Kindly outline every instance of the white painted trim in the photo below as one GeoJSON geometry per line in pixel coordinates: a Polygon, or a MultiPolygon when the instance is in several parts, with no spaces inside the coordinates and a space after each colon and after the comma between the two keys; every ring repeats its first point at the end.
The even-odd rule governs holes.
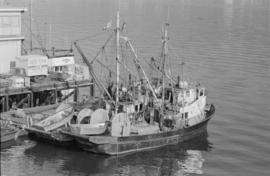
{"type": "Polygon", "coordinates": [[[0,9],[0,13],[5,12],[24,12],[28,11],[27,8],[20,8],[16,7],[18,8],[14,7],[1,7],[0,9]]]}
{"type": "Polygon", "coordinates": [[[24,40],[24,37],[22,36],[13,36],[15,37],[10,36],[6,37],[4,36],[0,36],[0,41],[7,41],[20,40],[24,40]]]}

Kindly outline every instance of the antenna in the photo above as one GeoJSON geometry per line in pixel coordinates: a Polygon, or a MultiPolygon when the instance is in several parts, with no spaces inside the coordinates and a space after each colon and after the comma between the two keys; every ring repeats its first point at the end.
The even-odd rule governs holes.
{"type": "Polygon", "coordinates": [[[116,115],[118,110],[119,94],[119,81],[120,69],[119,60],[120,62],[119,46],[120,30],[120,22],[119,11],[117,11],[117,19],[116,34],[116,69],[117,73],[116,88],[116,109],[115,107],[116,113],[115,111],[116,115]]]}
{"type": "Polygon", "coordinates": [[[33,45],[32,34],[32,0],[30,0],[30,8],[29,6],[30,10],[29,16],[30,20],[30,51],[34,50],[33,49],[33,45]]]}
{"type": "Polygon", "coordinates": [[[44,40],[44,49],[47,50],[47,30],[48,26],[47,28],[48,25],[46,21],[44,24],[44,38],[43,36],[44,40]]]}
{"type": "Polygon", "coordinates": [[[49,44],[48,48],[50,48],[52,45],[52,41],[51,43],[52,37],[52,26],[53,25],[49,24],[49,37],[48,41],[49,39],[48,46],[49,44]]]}
{"type": "Polygon", "coordinates": [[[160,121],[160,126],[162,130],[163,121],[163,117],[165,113],[164,111],[165,107],[164,108],[165,98],[165,61],[168,54],[168,49],[167,45],[168,39],[168,32],[167,30],[169,26],[169,24],[170,23],[166,22],[164,28],[164,34],[162,42],[163,43],[162,56],[162,110],[161,108],[162,112],[162,115],[160,121]]]}

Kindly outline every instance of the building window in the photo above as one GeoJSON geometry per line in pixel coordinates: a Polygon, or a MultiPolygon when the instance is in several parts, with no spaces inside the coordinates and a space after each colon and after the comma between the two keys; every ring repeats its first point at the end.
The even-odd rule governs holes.
{"type": "Polygon", "coordinates": [[[188,112],[185,112],[185,118],[188,118],[188,112]]]}
{"type": "Polygon", "coordinates": [[[20,33],[20,16],[18,15],[10,15],[8,16],[0,16],[0,35],[19,35],[20,33]]]}
{"type": "Polygon", "coordinates": [[[55,68],[55,72],[58,72],[59,71],[59,67],[57,65],[55,68]]]}

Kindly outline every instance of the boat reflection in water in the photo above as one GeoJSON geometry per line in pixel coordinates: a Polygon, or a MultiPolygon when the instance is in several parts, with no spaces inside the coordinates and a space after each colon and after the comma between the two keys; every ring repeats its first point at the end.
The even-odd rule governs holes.
{"type": "Polygon", "coordinates": [[[32,159],[32,166],[35,167],[36,175],[40,174],[38,168],[42,168],[42,174],[48,166],[48,174],[55,174],[51,172],[54,172],[58,175],[62,173],[64,175],[68,174],[71,175],[89,174],[93,175],[97,174],[108,175],[185,175],[189,173],[200,174],[204,173],[202,168],[204,160],[202,155],[202,151],[210,151],[212,147],[207,138],[207,131],[201,136],[191,141],[180,144],[168,146],[157,150],[141,152],[130,155],[118,157],[114,156],[97,155],[72,149],[65,149],[45,144],[38,143],[32,148],[27,149],[25,152],[26,157],[32,159]]]}

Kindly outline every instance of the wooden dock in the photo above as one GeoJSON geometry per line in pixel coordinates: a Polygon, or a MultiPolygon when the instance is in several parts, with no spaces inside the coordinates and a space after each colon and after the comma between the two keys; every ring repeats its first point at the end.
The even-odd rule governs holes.
{"type": "Polygon", "coordinates": [[[58,97],[59,95],[59,91],[72,89],[74,90],[70,95],[61,98],[60,102],[66,99],[73,94],[74,94],[74,101],[78,101],[79,92],[79,88],[84,87],[88,87],[90,88],[89,93],[90,96],[94,96],[94,84],[92,80],[69,81],[65,81],[47,80],[40,83],[36,83],[32,82],[31,83],[30,87],[16,88],[8,88],[10,87],[0,89],[0,105],[1,107],[0,112],[5,112],[10,110],[12,105],[13,102],[14,104],[14,99],[16,99],[16,106],[20,108],[23,104],[27,104],[27,107],[33,107],[37,106],[35,102],[34,102],[37,96],[43,92],[49,92],[52,97],[51,98],[53,99],[51,103],[48,104],[51,104],[58,103],[59,99],[58,97]]]}

